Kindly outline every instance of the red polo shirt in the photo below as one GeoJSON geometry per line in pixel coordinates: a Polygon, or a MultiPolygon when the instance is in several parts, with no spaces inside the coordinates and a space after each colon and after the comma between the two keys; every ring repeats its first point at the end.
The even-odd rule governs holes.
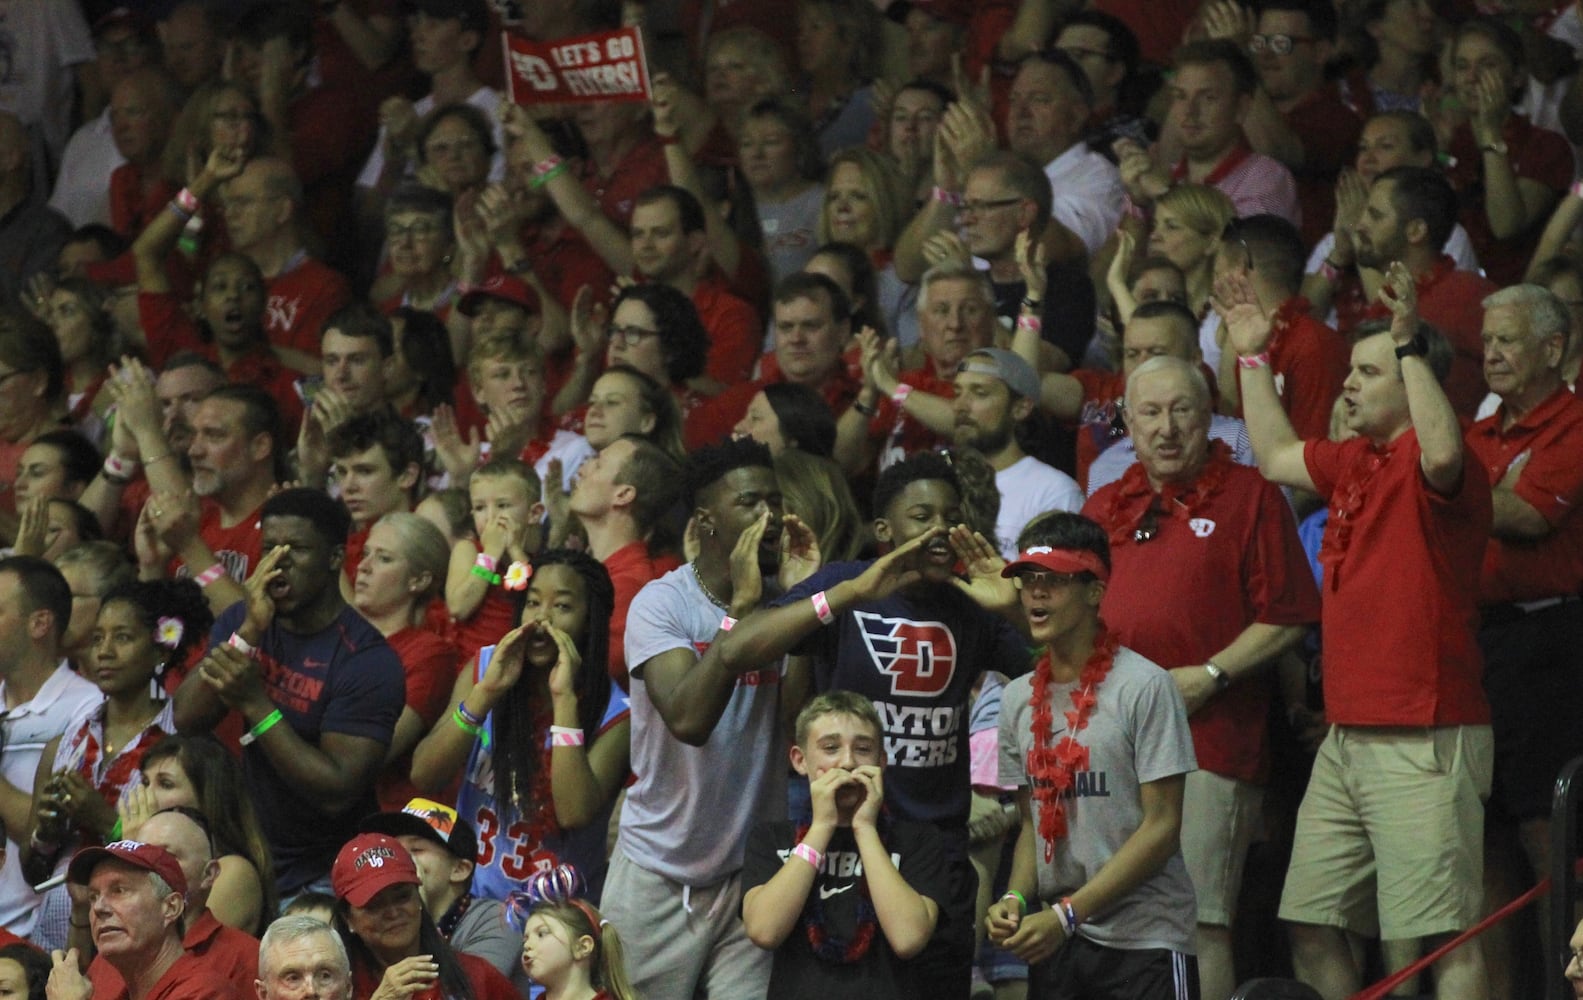
{"type": "MultiPolygon", "coordinates": [[[[1453,363],[1443,387],[1457,414],[1471,421],[1487,392],[1483,377],[1482,317],[1484,299],[1498,290],[1498,285],[1474,272],[1458,270],[1449,256],[1442,256],[1432,268],[1416,279],[1420,318],[1439,329],[1453,348],[1453,363]]],[[[1363,311],[1364,319],[1390,318],[1389,308],[1376,300],[1363,311]]]]}
{"type": "MultiPolygon", "coordinates": [[[[261,522],[258,508],[229,528],[222,526],[220,506],[211,498],[201,498],[198,533],[218,562],[225,566],[228,576],[239,584],[244,584],[261,557],[261,522]]],[[[172,559],[168,571],[172,573],[184,565],[178,557],[172,559]]],[[[207,566],[187,567],[190,575],[196,575],[206,570],[207,566]]]]}
{"type": "Polygon", "coordinates": [[[1514,491],[1518,498],[1534,507],[1553,529],[1549,536],[1531,541],[1490,538],[1484,550],[1479,602],[1493,604],[1575,595],[1583,591],[1583,517],[1573,516],[1583,502],[1583,401],[1564,386],[1510,427],[1502,430],[1505,407],[1468,429],[1466,444],[1492,484],[1498,484],[1513,467],[1521,466],[1514,491]]]}
{"type": "Polygon", "coordinates": [[[1361,437],[1340,443],[1310,439],[1304,448],[1307,470],[1319,494],[1328,501],[1330,514],[1319,557],[1323,567],[1324,692],[1327,719],[1335,724],[1363,726],[1436,726],[1489,723],[1489,712],[1482,686],[1483,661],[1475,640],[1479,569],[1492,518],[1491,494],[1471,455],[1456,494],[1443,497],[1428,486],[1420,470],[1421,448],[1410,429],[1382,448],[1361,437]]]}
{"type": "Polygon", "coordinates": [[[613,552],[602,561],[611,579],[614,592],[614,601],[609,627],[609,673],[613,681],[624,691],[628,691],[628,673],[624,656],[624,635],[627,612],[638,591],[647,583],[680,566],[681,561],[676,555],[668,553],[652,558],[644,541],[635,541],[613,552]]]}
{"type": "MultiPolygon", "coordinates": [[[[183,954],[149,994],[149,999],[176,1000],[180,998],[218,997],[227,1000],[240,1000],[254,996],[259,940],[248,933],[221,924],[206,907],[203,912],[183,937],[183,954]]],[[[129,995],[121,974],[101,955],[94,958],[86,972],[93,985],[92,1000],[113,1000],[129,995]]]]}
{"type": "Polygon", "coordinates": [[[603,213],[624,228],[629,228],[635,199],[650,188],[670,182],[663,146],[654,134],[645,128],[645,133],[638,143],[621,158],[608,177],[599,175],[597,166],[591,157],[585,160],[580,167],[579,178],[584,187],[598,201],[603,213]]]}
{"type": "MultiPolygon", "coordinates": [[[[1498,240],[1491,230],[1486,209],[1482,157],[1469,126],[1463,123],[1453,134],[1448,151],[1454,161],[1447,174],[1460,199],[1459,222],[1464,226],[1487,276],[1499,286],[1519,283],[1547,219],[1543,217],[1518,235],[1498,240]]],[[[1513,113],[1502,128],[1502,138],[1508,146],[1508,158],[1517,179],[1535,181],[1559,194],[1565,192],[1574,177],[1575,165],[1571,146],[1561,134],[1531,124],[1527,118],[1513,113]]]]}
{"type": "MultiPolygon", "coordinates": [[[[1224,444],[1213,442],[1210,462],[1194,483],[1185,488],[1169,484],[1157,495],[1138,462],[1119,480],[1095,492],[1082,509],[1110,534],[1112,575],[1099,610],[1122,643],[1167,669],[1202,664],[1233,642],[1250,624],[1301,625],[1319,620],[1320,602],[1290,508],[1279,489],[1252,468],[1235,464],[1224,444]],[[1172,516],[1160,516],[1157,534],[1146,542],[1134,541],[1134,529],[1156,499],[1172,516]]],[[[1268,670],[1215,696],[1189,718],[1200,768],[1249,783],[1264,781],[1268,772],[1266,727],[1273,682],[1268,670]]]]}

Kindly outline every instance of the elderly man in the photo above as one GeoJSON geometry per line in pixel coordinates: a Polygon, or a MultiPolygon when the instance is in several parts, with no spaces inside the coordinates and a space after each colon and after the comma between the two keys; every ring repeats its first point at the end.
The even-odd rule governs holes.
{"type": "Polygon", "coordinates": [[[1490,818],[1516,824],[1523,849],[1537,874],[1547,873],[1551,784],[1565,761],[1583,752],[1583,728],[1572,709],[1583,692],[1583,552],[1583,517],[1573,516],[1583,502],[1583,403],[1568,388],[1560,371],[1570,324],[1566,304],[1538,285],[1518,285],[1484,299],[1483,335],[1485,379],[1501,402],[1497,411],[1468,430],[1465,443],[1493,488],[1494,524],[1484,555],[1479,594],[1484,623],[1478,638],[1486,661],[1485,689],[1490,701],[1495,742],[1495,774],[1490,818]]]}
{"type": "MultiPolygon", "coordinates": [[[[196,962],[209,982],[227,987],[231,996],[243,1000],[250,996],[257,972],[258,942],[251,934],[221,923],[207,905],[219,869],[207,824],[201,813],[185,807],[162,810],[143,822],[135,832],[143,842],[166,850],[176,859],[187,885],[182,923],[182,946],[191,968],[196,962]]],[[[100,953],[86,970],[97,997],[116,996],[127,988],[119,970],[106,956],[100,953]]],[[[74,931],[91,926],[91,910],[87,899],[74,898],[71,918],[74,931]]],[[[75,933],[71,943],[80,944],[75,933]]]]}
{"type": "Polygon", "coordinates": [[[257,1000],[349,1000],[352,994],[352,980],[349,958],[339,935],[330,927],[314,917],[302,915],[280,917],[269,926],[260,942],[258,956],[257,1000]]]}
{"type": "Polygon", "coordinates": [[[1200,993],[1205,997],[1225,997],[1235,989],[1231,931],[1245,858],[1259,815],[1269,765],[1266,728],[1272,686],[1265,667],[1298,642],[1319,613],[1319,599],[1290,509],[1280,490],[1254,469],[1234,462],[1227,445],[1209,436],[1211,409],[1208,383],[1196,364],[1162,355],[1142,362],[1127,379],[1125,417],[1138,459],[1119,480],[1094,493],[1083,510],[1110,535],[1113,572],[1100,611],[1122,644],[1169,670],[1187,705],[1199,769],[1187,776],[1181,850],[1197,892],[1200,993]]]}
{"type": "MultiPolygon", "coordinates": [[[[1349,932],[1393,942],[1445,938],[1467,927],[1483,913],[1483,801],[1490,788],[1492,739],[1475,628],[1480,562],[1493,520],[1488,478],[1467,466],[1460,426],[1440,382],[1451,366],[1446,340],[1417,319],[1414,278],[1400,262],[1391,265],[1383,295],[1396,312],[1388,331],[1359,330],[1342,396],[1346,426],[1358,435],[1349,441],[1300,440],[1282,410],[1269,361],[1270,326],[1246,282],[1226,282],[1228,346],[1237,353],[1245,413],[1261,472],[1276,483],[1317,492],[1332,510],[1320,554],[1323,571],[1324,712],[1331,726],[1321,745],[1302,806],[1279,914],[1289,925],[1296,975],[1328,998],[1348,997],[1362,985],[1345,937],[1349,932]]],[[[1435,964],[1437,997],[1479,996],[1487,991],[1480,948],[1454,950],[1435,964]]]]}
{"type": "MultiPolygon", "coordinates": [[[[114,1000],[232,1000],[234,994],[222,979],[209,977],[201,966],[186,957],[182,945],[182,924],[188,882],[176,857],[162,847],[123,839],[103,847],[85,848],[73,858],[66,873],[70,883],[87,888],[91,934],[99,953],[120,975],[124,983],[114,1000]]],[[[48,1000],[91,1000],[95,985],[78,970],[77,949],[53,952],[53,966],[47,990],[48,1000]]]]}

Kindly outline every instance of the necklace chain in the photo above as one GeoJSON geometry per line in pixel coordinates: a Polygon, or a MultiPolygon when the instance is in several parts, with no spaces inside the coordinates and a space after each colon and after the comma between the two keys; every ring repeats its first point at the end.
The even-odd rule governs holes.
{"type": "Polygon", "coordinates": [[[730,606],[729,602],[723,600],[718,596],[705,584],[697,567],[696,560],[689,564],[697,584],[707,597],[717,606],[725,610],[729,611],[730,606]]]}

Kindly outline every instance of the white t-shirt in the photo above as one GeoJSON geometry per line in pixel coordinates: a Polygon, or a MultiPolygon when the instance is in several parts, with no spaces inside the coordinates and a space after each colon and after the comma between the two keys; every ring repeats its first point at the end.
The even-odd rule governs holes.
{"type": "Polygon", "coordinates": [[[1027,523],[1040,514],[1055,510],[1074,512],[1081,510],[1084,500],[1083,493],[1074,479],[1063,472],[1030,456],[1025,456],[1005,470],[997,471],[995,481],[1001,500],[996,527],[1000,549],[1007,560],[1014,560],[1018,556],[1017,538],[1027,523]]]}
{"type": "Polygon", "coordinates": [[[1118,226],[1126,203],[1126,196],[1118,168],[1102,155],[1089,149],[1086,143],[1078,142],[1044,167],[1053,189],[1052,217],[1083,240],[1091,257],[1104,245],[1118,226]]]}
{"type": "MultiPolygon", "coordinates": [[[[0,775],[22,792],[31,794],[42,753],[49,741],[61,735],[73,721],[80,719],[104,698],[98,687],[73,671],[63,661],[32,699],[10,710],[0,733],[5,742],[0,748],[0,775]]],[[[27,831],[9,830],[4,863],[0,868],[0,926],[25,938],[31,933],[36,911],[42,897],[34,893],[21,873],[21,847],[16,837],[27,837],[27,831]]],[[[0,706],[4,706],[5,682],[0,679],[0,706]]]]}

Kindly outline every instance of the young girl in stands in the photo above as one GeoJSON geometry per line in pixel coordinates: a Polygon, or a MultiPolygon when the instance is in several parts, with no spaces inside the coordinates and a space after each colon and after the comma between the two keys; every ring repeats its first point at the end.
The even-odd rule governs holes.
{"type": "Polygon", "coordinates": [[[579,865],[597,892],[605,869],[605,838],[615,794],[629,771],[629,709],[626,696],[611,683],[606,665],[613,589],[605,568],[585,553],[553,549],[534,558],[521,611],[521,624],[495,645],[481,648],[474,664],[456,679],[449,718],[441,721],[413,752],[412,782],[421,792],[434,793],[463,772],[457,810],[475,825],[480,841],[473,893],[502,900],[532,873],[566,859],[579,865]]]}
{"type": "Polygon", "coordinates": [[[462,657],[471,657],[482,647],[499,641],[515,624],[517,604],[510,593],[519,577],[512,574],[513,567],[527,567],[531,554],[538,548],[544,511],[539,476],[527,464],[512,458],[493,458],[473,472],[468,487],[472,508],[474,536],[458,540],[453,547],[444,590],[445,602],[455,623],[455,635],[462,657]]]}
{"type": "Polygon", "coordinates": [[[526,891],[513,899],[512,913],[525,914],[522,965],[533,981],[544,988],[544,1000],[637,1000],[625,972],[623,946],[615,927],[602,918],[598,910],[577,894],[583,881],[571,865],[561,865],[530,878],[526,891]]]}

